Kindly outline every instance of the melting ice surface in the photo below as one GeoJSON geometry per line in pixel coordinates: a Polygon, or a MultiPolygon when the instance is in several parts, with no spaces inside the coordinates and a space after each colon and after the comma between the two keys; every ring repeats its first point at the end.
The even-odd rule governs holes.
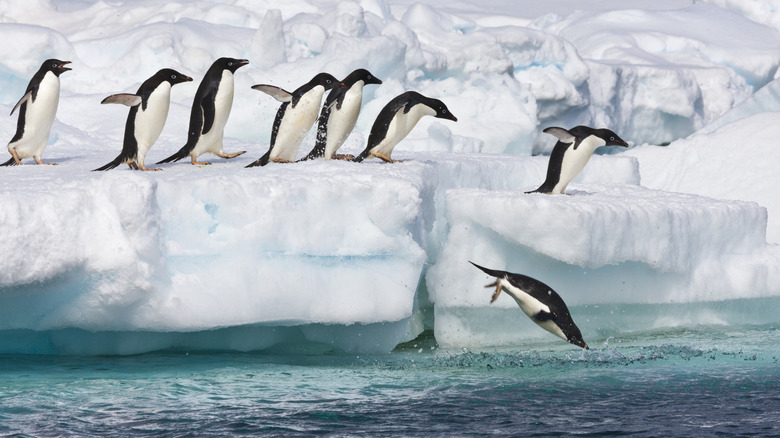
{"type": "MultiPolygon", "coordinates": [[[[40,61],[51,56],[73,61],[74,70],[63,75],[61,103],[44,160],[59,162],[57,167],[24,165],[0,172],[0,353],[129,354],[167,349],[252,351],[293,344],[320,344],[347,352],[386,352],[430,328],[444,348],[513,346],[535,341],[560,342],[528,321],[506,295],[490,306],[487,278],[467,261],[537,277],[564,297],[589,344],[635,332],[688,326],[775,323],[780,284],[779,112],[776,72],[780,64],[778,20],[725,2],[615,2],[604,10],[489,2],[478,10],[459,1],[446,8],[420,3],[366,0],[354,2],[287,2],[276,10],[240,2],[111,2],[67,2],[7,5],[0,31],[9,45],[0,62],[0,112],[10,112],[40,61]],[[377,112],[394,96],[409,88],[443,100],[460,121],[423,120],[393,154],[406,162],[394,165],[321,161],[243,169],[267,149],[276,102],[249,89],[254,83],[272,83],[292,90],[322,70],[341,77],[358,67],[367,68],[385,83],[365,88],[363,113],[343,152],[360,153],[377,112]],[[225,149],[250,151],[232,162],[214,158],[212,166],[166,165],[163,172],[89,171],[111,160],[120,150],[127,108],[97,104],[107,94],[132,91],[158,68],[173,67],[199,80],[212,61],[221,56],[247,57],[252,63],[237,72],[233,112],[226,128],[225,149]],[[542,128],[580,124],[609,127],[636,146],[625,152],[596,155],[563,196],[525,195],[542,182],[548,158],[531,153],[549,151],[555,141],[542,128]]],[[[195,83],[174,86],[168,123],[147,161],[160,160],[182,146],[195,83]]],[[[15,116],[0,119],[0,137],[10,139],[17,125],[15,116]]],[[[298,154],[306,154],[314,142],[309,135],[298,154]]]]}

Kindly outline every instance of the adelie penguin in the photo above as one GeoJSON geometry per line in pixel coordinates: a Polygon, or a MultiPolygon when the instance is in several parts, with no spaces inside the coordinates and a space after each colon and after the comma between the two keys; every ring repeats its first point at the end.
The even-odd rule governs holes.
{"type": "Polygon", "coordinates": [[[129,106],[130,110],[127,118],[122,151],[114,160],[103,166],[93,170],[101,171],[112,169],[123,163],[127,164],[132,168],[146,171],[159,169],[149,169],[145,166],[144,161],[148,151],[158,138],[166,121],[170,104],[170,94],[172,86],[179,83],[192,81],[192,78],[171,69],[161,69],[143,83],[135,94],[129,94],[125,93],[112,95],[103,100],[101,104],[123,104],[129,106]]]}
{"type": "Polygon", "coordinates": [[[589,348],[583,339],[580,331],[574,322],[566,305],[561,297],[549,286],[533,278],[520,274],[511,273],[504,271],[489,269],[470,262],[489,276],[496,277],[496,281],[486,286],[486,288],[497,288],[491,298],[491,304],[495,301],[502,290],[507,292],[517,303],[523,312],[535,323],[547,331],[577,346],[587,349],[589,348]]]}
{"type": "Polygon", "coordinates": [[[391,159],[391,154],[395,146],[406,137],[423,116],[429,115],[434,117],[457,121],[457,118],[453,115],[442,101],[424,96],[414,91],[410,91],[402,94],[393,99],[381,110],[370,131],[367,147],[354,161],[359,162],[370,157],[376,157],[390,163],[397,162],[391,159]]]}
{"type": "Polygon", "coordinates": [[[209,165],[209,162],[198,162],[197,158],[206,153],[211,153],[226,159],[233,158],[247,152],[226,153],[223,148],[224,129],[231,111],[234,94],[234,74],[237,69],[250,63],[246,60],[223,57],[215,61],[208,70],[200,84],[196,93],[191,110],[187,142],[179,151],[156,164],[175,162],[189,156],[193,165],[209,165]]]}
{"type": "Polygon", "coordinates": [[[260,158],[245,167],[265,166],[269,161],[285,163],[295,161],[298,150],[303,139],[307,134],[316,120],[324,92],[335,87],[344,87],[344,85],[328,73],[319,73],[308,82],[291,93],[278,87],[264,84],[255,85],[252,88],[270,95],[282,103],[276,114],[272,129],[270,145],[269,150],[260,158]]]}
{"type": "Polygon", "coordinates": [[[362,103],[363,87],[370,84],[382,84],[382,81],[364,69],[357,69],[348,75],[342,82],[345,86],[344,88],[338,87],[332,90],[328,95],[322,107],[318,121],[316,143],[312,150],[302,161],[323,157],[327,160],[334,159],[353,159],[351,155],[340,155],[336,153],[353,130],[359,115],[362,103]]]}
{"type": "Polygon", "coordinates": [[[585,126],[577,126],[569,130],[558,127],[545,128],[543,132],[556,136],[558,140],[551,154],[548,166],[546,179],[540,187],[528,193],[562,194],[570,182],[579,174],[593,154],[596,148],[602,146],[622,146],[627,148],[628,144],[612,131],[607,129],[595,129],[585,126]]]}
{"type": "Polygon", "coordinates": [[[59,76],[63,73],[72,69],[65,66],[71,62],[55,59],[47,59],[31,79],[24,94],[11,111],[11,116],[19,108],[19,113],[16,133],[8,145],[8,150],[12,157],[1,166],[22,165],[22,159],[33,157],[37,164],[57,164],[55,163],[43,163],[42,154],[48,142],[50,132],[57,110],[60,92],[60,83],[59,76]]]}

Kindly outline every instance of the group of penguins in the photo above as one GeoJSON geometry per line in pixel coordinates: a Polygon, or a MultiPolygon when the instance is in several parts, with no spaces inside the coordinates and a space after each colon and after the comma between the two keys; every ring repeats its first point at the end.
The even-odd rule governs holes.
{"type": "MultiPolygon", "coordinates": [[[[274,119],[269,150],[261,157],[245,167],[263,166],[271,162],[284,163],[295,162],[300,145],[316,120],[318,124],[315,147],[300,161],[318,158],[359,161],[374,157],[390,163],[397,162],[390,157],[394,147],[407,136],[421,118],[426,115],[458,121],[443,102],[410,90],[391,100],[380,112],[371,129],[365,150],[356,157],[336,153],[355,126],[361,108],[363,86],[383,82],[364,69],[357,69],[341,81],[327,73],[320,73],[291,93],[274,85],[261,84],[251,87],[273,97],[282,103],[274,119]],[[326,91],[330,91],[323,104],[322,99],[326,91]]],[[[191,110],[187,140],[183,148],[156,164],[175,162],[189,156],[193,165],[209,165],[197,160],[202,154],[211,153],[228,160],[246,152],[226,153],[223,148],[223,133],[232,106],[234,91],[233,76],[237,69],[248,64],[247,60],[224,57],[216,60],[207,71],[196,92],[191,110]]],[[[111,170],[123,163],[134,169],[151,170],[145,166],[145,155],[161,134],[168,114],[171,86],[194,79],[165,67],[143,82],[135,94],[123,93],[108,96],[101,103],[123,104],[131,107],[126,122],[122,152],[113,160],[95,171],[111,170]]],[[[69,70],[69,61],[48,58],[33,76],[25,92],[11,112],[19,111],[16,133],[8,145],[11,158],[0,166],[21,165],[23,159],[33,157],[37,164],[57,164],[43,162],[41,156],[47,143],[59,101],[60,75],[69,70]]],[[[507,292],[531,320],[547,331],[579,347],[588,348],[565,303],[553,289],[540,281],[524,275],[486,268],[470,262],[475,266],[497,280],[485,287],[497,288],[490,301],[495,302],[502,290],[507,292]]],[[[609,129],[594,129],[583,125],[570,129],[550,127],[543,130],[558,139],[550,157],[545,181],[537,189],[527,193],[561,194],[584,167],[598,146],[629,146],[626,142],[609,129]]]]}

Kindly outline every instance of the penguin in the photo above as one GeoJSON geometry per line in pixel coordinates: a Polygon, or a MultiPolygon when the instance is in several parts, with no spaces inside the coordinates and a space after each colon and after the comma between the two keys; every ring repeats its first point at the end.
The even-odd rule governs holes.
{"type": "Polygon", "coordinates": [[[231,111],[234,93],[234,74],[237,69],[248,64],[249,60],[223,57],[215,61],[208,70],[197,90],[191,110],[187,142],[179,151],[157,163],[161,164],[179,161],[189,155],[193,165],[208,165],[212,163],[196,161],[199,156],[207,152],[229,160],[246,152],[226,153],[223,149],[223,139],[224,129],[231,111]]]}
{"type": "Polygon", "coordinates": [[[379,158],[390,163],[399,162],[391,159],[391,152],[397,144],[406,137],[423,116],[429,115],[434,117],[457,121],[457,119],[440,100],[426,97],[414,91],[408,91],[391,100],[380,112],[375,121],[370,132],[367,146],[363,152],[353,160],[358,163],[371,156],[379,158]]]}
{"type": "Polygon", "coordinates": [[[562,194],[567,186],[582,170],[598,146],[619,146],[628,147],[628,144],[612,131],[607,129],[595,129],[581,125],[568,130],[558,127],[549,127],[542,131],[555,136],[559,139],[554,147],[549,160],[546,179],[540,187],[528,193],[562,194]]]}
{"type": "Polygon", "coordinates": [[[362,102],[363,86],[370,84],[382,84],[382,81],[365,69],[357,69],[348,75],[342,82],[346,88],[335,88],[328,95],[322,107],[318,121],[317,134],[315,146],[309,154],[299,161],[308,160],[324,156],[325,160],[336,159],[350,159],[354,157],[347,155],[337,155],[336,152],[341,146],[354,128],[361,109],[362,102]]]}
{"type": "Polygon", "coordinates": [[[517,303],[523,312],[535,323],[547,331],[575,345],[586,349],[590,349],[583,339],[580,331],[574,322],[566,305],[562,299],[552,288],[538,280],[524,275],[489,269],[470,262],[473,265],[488,275],[496,278],[495,282],[484,287],[489,288],[495,287],[496,291],[491,298],[491,304],[495,301],[502,290],[506,291],[517,303]]]}
{"type": "Polygon", "coordinates": [[[296,157],[300,144],[316,120],[318,111],[324,92],[335,87],[345,88],[344,84],[328,73],[319,73],[308,82],[291,93],[275,86],[263,84],[254,85],[252,88],[270,95],[282,103],[276,114],[272,130],[269,150],[259,159],[245,167],[265,166],[269,161],[278,162],[293,162],[296,157]]]}
{"type": "Polygon", "coordinates": [[[48,142],[50,132],[58,106],[60,90],[60,75],[72,69],[67,66],[71,61],[63,61],[56,59],[47,59],[31,79],[22,98],[18,101],[11,111],[11,116],[19,108],[19,113],[16,133],[7,146],[12,158],[1,164],[1,166],[22,165],[22,159],[33,157],[37,164],[43,164],[56,165],[56,163],[43,163],[41,156],[48,142]]]}
{"type": "Polygon", "coordinates": [[[170,103],[170,93],[172,86],[179,83],[192,81],[192,78],[168,68],[160,70],[141,84],[136,94],[115,94],[104,99],[100,104],[123,104],[129,106],[130,110],[127,118],[122,151],[114,160],[103,166],[93,170],[100,171],[112,169],[123,163],[127,164],[132,168],[147,171],[157,171],[161,168],[149,169],[144,164],[145,157],[148,151],[158,138],[166,121],[170,103]]]}

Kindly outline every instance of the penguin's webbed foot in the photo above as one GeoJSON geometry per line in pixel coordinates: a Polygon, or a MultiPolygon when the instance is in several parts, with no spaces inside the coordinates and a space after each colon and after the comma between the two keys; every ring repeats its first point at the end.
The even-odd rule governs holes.
{"type": "Polygon", "coordinates": [[[390,157],[380,153],[373,153],[374,156],[388,163],[400,163],[404,161],[398,160],[394,160],[390,158],[390,157]]]}
{"type": "Polygon", "coordinates": [[[336,154],[331,158],[340,160],[353,161],[354,159],[354,155],[348,154],[336,154]]]}
{"type": "Polygon", "coordinates": [[[57,163],[53,162],[47,163],[43,162],[41,158],[39,157],[34,157],[35,160],[38,165],[57,165],[57,163]]]}
{"type": "Polygon", "coordinates": [[[215,154],[222,158],[229,159],[234,158],[247,152],[245,151],[238,151],[240,152],[230,153],[221,153],[215,154]]]}
{"type": "Polygon", "coordinates": [[[276,163],[291,163],[292,161],[284,159],[278,158],[273,158],[269,160],[276,163]]]}
{"type": "Polygon", "coordinates": [[[499,295],[502,289],[501,281],[497,279],[496,281],[492,283],[485,286],[486,288],[490,288],[495,287],[496,289],[495,293],[491,296],[491,300],[490,303],[491,303],[495,302],[499,295]]]}

